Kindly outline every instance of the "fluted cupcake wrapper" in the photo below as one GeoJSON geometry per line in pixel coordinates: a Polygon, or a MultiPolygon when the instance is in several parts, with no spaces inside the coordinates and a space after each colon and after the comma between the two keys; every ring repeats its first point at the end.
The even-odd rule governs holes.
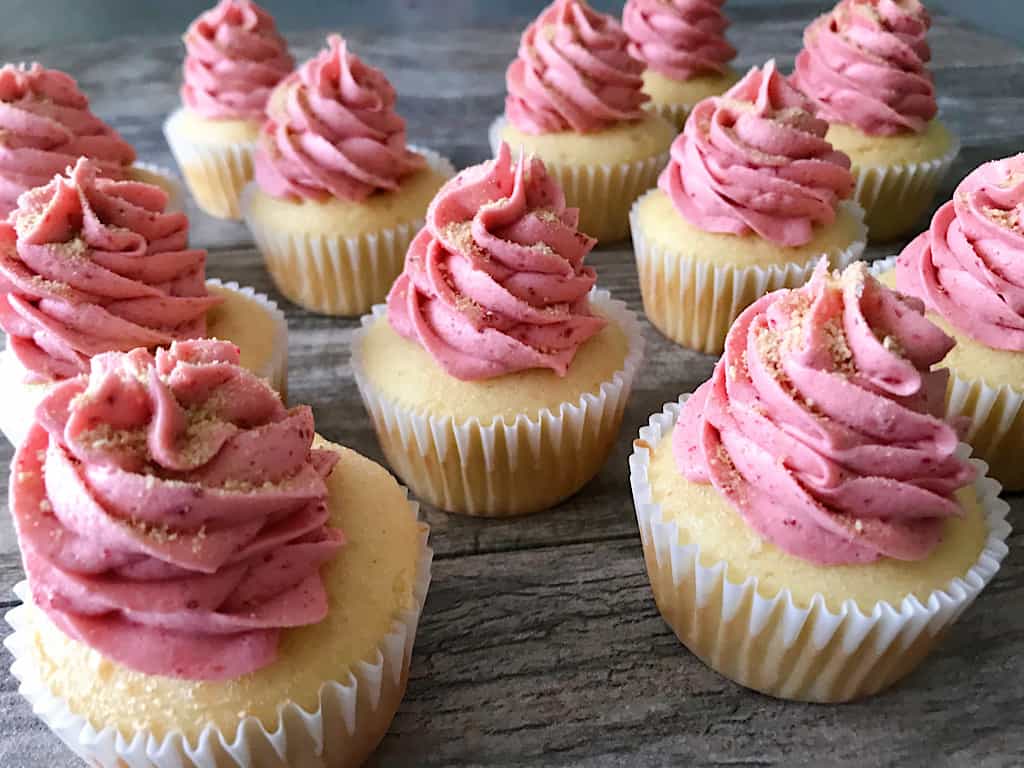
{"type": "MultiPolygon", "coordinates": [[[[822,594],[816,594],[806,606],[796,605],[788,589],[768,598],[759,593],[756,576],[738,583],[730,579],[726,561],[703,564],[699,544],[681,544],[678,524],[664,520],[660,505],[654,502],[648,472],[651,452],[672,427],[687,396],[683,395],[678,402],[667,403],[640,431],[629,461],[631,486],[649,578],[659,611],[683,644],[715,670],[742,685],[781,698],[821,702],[842,702],[870,695],[888,687],[914,669],[996,573],[1008,550],[1005,541],[1011,530],[1005,519],[1010,507],[999,498],[1000,484],[986,476],[986,463],[971,459],[979,474],[974,487],[988,526],[988,537],[976,562],[966,573],[930,595],[923,603],[911,594],[896,605],[879,601],[870,613],[864,613],[853,600],[844,601],[836,613],[828,608],[822,594]]],[[[961,443],[959,454],[966,457],[971,449],[961,443]]]]}
{"type": "Polygon", "coordinates": [[[165,210],[169,212],[183,212],[185,205],[185,195],[183,186],[178,176],[172,171],[162,166],[145,162],[137,161],[130,169],[130,175],[134,180],[154,184],[167,192],[168,198],[165,210]]]}
{"type": "MultiPolygon", "coordinates": [[[[1006,490],[1011,492],[1024,490],[1024,424],[1024,391],[1008,385],[993,386],[980,379],[968,377],[965,372],[950,368],[946,394],[946,418],[967,418],[968,424],[964,439],[971,445],[975,455],[988,464],[990,475],[1000,482],[1006,490]]],[[[893,256],[872,264],[872,272],[878,276],[895,269],[897,257],[893,256]]]]}
{"type": "MultiPolygon", "coordinates": [[[[579,230],[603,242],[610,242],[625,239],[629,233],[629,210],[634,201],[648,190],[656,186],[659,175],[669,161],[668,149],[663,153],[630,163],[610,164],[565,164],[543,159],[548,173],[558,180],[569,206],[578,208],[580,212],[579,230]]],[[[502,140],[500,135],[507,119],[500,115],[489,127],[489,140],[492,151],[496,156],[502,140]]]]}
{"type": "Polygon", "coordinates": [[[945,154],[931,161],[883,166],[859,166],[855,164],[851,169],[857,183],[853,197],[864,210],[869,238],[873,241],[885,241],[894,239],[909,232],[929,207],[942,181],[959,153],[961,140],[951,133],[951,146],[945,154]]]}
{"type": "Polygon", "coordinates": [[[673,104],[664,103],[660,104],[648,103],[645,108],[661,116],[681,131],[683,129],[687,117],[694,105],[677,103],[673,104]]]}
{"type": "MultiPolygon", "coordinates": [[[[459,422],[450,416],[437,416],[410,409],[379,394],[364,374],[361,357],[362,331],[357,331],[352,340],[352,365],[359,390],[390,466],[420,499],[447,511],[483,517],[509,517],[545,510],[577,491],[601,469],[617,437],[634,378],[643,358],[644,340],[637,316],[605,291],[595,290],[591,295],[591,303],[628,335],[628,351],[622,367],[594,393],[583,393],[579,399],[533,415],[519,414],[511,423],[497,417],[490,424],[474,418],[459,422]]],[[[364,328],[386,316],[386,307],[379,305],[361,321],[364,328]]]]}
{"type": "MultiPolygon", "coordinates": [[[[33,423],[36,407],[51,389],[51,383],[31,384],[24,381],[26,371],[8,348],[0,352],[0,396],[3,400],[3,405],[0,409],[0,430],[12,445],[18,446],[26,436],[33,423]]],[[[208,287],[218,287],[244,295],[258,304],[273,319],[274,327],[272,354],[264,366],[252,372],[264,379],[286,400],[288,379],[288,328],[285,316],[273,300],[249,287],[242,287],[234,282],[224,283],[218,279],[211,279],[206,282],[208,287]]]]}
{"type": "MultiPolygon", "coordinates": [[[[645,313],[652,324],[669,339],[685,347],[709,354],[721,354],[729,328],[741,312],[760,297],[774,290],[799,287],[809,279],[822,256],[828,256],[832,267],[841,269],[859,258],[864,252],[866,231],[862,228],[857,240],[841,251],[819,254],[805,262],[761,267],[742,267],[706,262],[662,247],[647,237],[638,223],[638,209],[644,197],[634,204],[630,216],[632,237],[645,313]]],[[[855,203],[845,202],[841,206],[848,208],[859,221],[862,212],[855,203]]]]}
{"type": "MultiPolygon", "coordinates": [[[[409,245],[425,222],[420,218],[386,229],[351,237],[330,233],[281,231],[251,215],[251,199],[258,187],[252,181],[243,192],[241,205],[242,213],[276,286],[290,301],[312,312],[336,316],[355,316],[367,313],[374,304],[384,301],[393,282],[401,272],[409,245]]],[[[447,159],[430,150],[409,146],[412,150],[424,156],[432,170],[447,177],[454,176],[454,167],[447,159]]]]}
{"type": "MultiPolygon", "coordinates": [[[[430,582],[433,553],[428,544],[428,527],[421,522],[421,541],[412,606],[398,614],[377,648],[373,658],[352,665],[346,677],[321,684],[316,710],[308,711],[291,701],[279,706],[277,720],[269,730],[255,716],[244,717],[233,735],[207,724],[193,744],[179,730],[159,737],[145,729],[123,734],[112,727],[98,727],[71,711],[66,701],[54,695],[33,664],[31,652],[32,638],[30,608],[23,604],[5,615],[14,632],[3,641],[15,659],[10,672],[20,681],[19,692],[28,700],[35,713],[68,747],[89,764],[101,768],[270,768],[358,766],[370,755],[384,735],[404,695],[418,623],[430,582]]],[[[26,581],[15,586],[15,594],[24,602],[31,598],[26,581]]],[[[410,514],[418,517],[418,504],[409,501],[410,514]]]]}
{"type": "Polygon", "coordinates": [[[243,188],[253,178],[253,159],[257,142],[243,142],[231,144],[197,142],[181,130],[180,122],[184,114],[183,109],[178,109],[168,117],[163,126],[164,135],[196,204],[208,215],[222,219],[241,219],[239,202],[243,188]]]}

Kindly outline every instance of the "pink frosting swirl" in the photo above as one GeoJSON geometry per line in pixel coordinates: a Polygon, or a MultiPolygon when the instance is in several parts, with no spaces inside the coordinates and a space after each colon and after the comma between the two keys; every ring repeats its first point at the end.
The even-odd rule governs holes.
{"type": "Polygon", "coordinates": [[[578,210],[566,207],[564,195],[539,159],[521,157],[513,164],[508,146],[503,143],[496,159],[463,171],[441,189],[428,210],[426,225],[410,245],[404,269],[388,295],[388,320],[397,333],[422,345],[449,374],[461,380],[478,380],[534,368],[547,368],[564,376],[581,345],[604,327],[606,320],[591,313],[588,297],[597,275],[582,263],[596,241],[577,230],[578,210]]]}
{"type": "Polygon", "coordinates": [[[505,115],[517,127],[526,133],[539,134],[563,131],[592,132],[601,130],[621,121],[640,120],[645,114],[642,105],[649,99],[642,91],[644,65],[630,55],[627,49],[629,40],[619,23],[612,17],[595,11],[582,0],[555,0],[522,34],[517,57],[509,66],[506,74],[507,92],[505,115]]]}
{"type": "Polygon", "coordinates": [[[74,79],[62,72],[33,64],[28,68],[8,64],[0,68],[0,220],[8,215],[23,192],[46,183],[55,175],[63,172],[81,156],[91,158],[104,176],[121,179],[126,177],[125,169],[135,161],[135,151],[116,131],[91,112],[87,98],[79,89],[74,79]]]}
{"type": "Polygon", "coordinates": [[[864,263],[855,263],[840,276],[829,276],[824,259],[811,281],[802,288],[769,293],[743,312],[729,332],[724,353],[711,378],[687,400],[672,437],[677,467],[691,482],[712,483],[758,534],[794,556],[820,564],[870,562],[882,556],[912,561],[926,557],[941,539],[945,518],[963,513],[953,493],[974,479],[973,467],[954,453],[959,443],[955,429],[941,419],[947,372],[930,370],[952,347],[953,341],[924,317],[920,302],[887,289],[867,273],[864,263]]]}
{"type": "Polygon", "coordinates": [[[177,343],[153,356],[144,350],[99,355],[92,360],[90,373],[59,384],[38,407],[36,424],[16,456],[11,486],[11,506],[33,599],[60,630],[112,660],[147,674],[207,680],[236,678],[274,662],[281,629],[321,622],[329,609],[319,570],[343,546],[342,532],[329,527],[325,480],[338,458],[335,452],[310,448],[314,435],[313,413],[306,405],[288,411],[266,383],[238,366],[238,349],[226,342],[205,340],[177,343]]]}
{"type": "Polygon", "coordinates": [[[22,195],[9,223],[0,227],[0,325],[8,336],[8,346],[36,382],[71,377],[88,370],[89,358],[101,352],[168,345],[172,340],[204,336],[206,312],[220,300],[207,295],[205,283],[205,251],[188,248],[188,220],[184,213],[165,213],[167,194],[155,185],[98,178],[98,166],[82,158],[70,172],[22,195]]]}
{"type": "Polygon", "coordinates": [[[918,0],[841,0],[833,10],[812,22],[805,31],[803,48],[796,58],[794,84],[819,104],[819,115],[830,122],[853,125],[869,135],[890,135],[922,131],[938,110],[932,77],[927,67],[931,55],[926,36],[930,23],[930,16],[918,0]]]}
{"type": "Polygon", "coordinates": [[[255,161],[256,179],[262,189],[274,197],[323,199],[330,196],[359,202],[376,191],[395,191],[404,177],[424,168],[424,157],[409,150],[406,143],[405,121],[395,112],[396,92],[382,72],[365,64],[348,50],[346,42],[338,35],[328,37],[328,48],[306,63],[282,84],[285,95],[283,108],[268,111],[255,161]]]}
{"type": "Polygon", "coordinates": [[[1024,187],[1024,153],[1012,157],[983,164],[967,176],[956,189],[952,200],[941,206],[932,219],[930,228],[912,241],[900,255],[896,266],[897,287],[903,292],[920,298],[930,310],[934,311],[972,338],[989,347],[1024,352],[1024,187]]]}
{"type": "Polygon", "coordinates": [[[773,60],[759,68],[755,67],[724,96],[705,99],[694,107],[681,134],[672,142],[670,162],[659,178],[659,187],[669,196],[678,212],[694,225],[706,231],[743,235],[752,233],[785,246],[800,246],[813,239],[815,226],[833,223],[840,201],[850,196],[855,188],[848,156],[834,149],[824,137],[829,125],[815,116],[809,102],[779,74],[773,60]]]}
{"type": "Polygon", "coordinates": [[[216,7],[203,13],[191,24],[184,37],[187,52],[183,68],[184,80],[181,92],[182,101],[189,109],[207,118],[262,121],[265,107],[272,90],[294,68],[294,61],[270,14],[250,0],[220,0],[216,7]]]}
{"type": "Polygon", "coordinates": [[[673,80],[685,81],[701,75],[720,74],[726,72],[728,63],[736,56],[736,50],[724,37],[729,23],[721,9],[726,0],[627,0],[623,12],[623,27],[630,39],[629,53],[653,70],[673,80]]]}

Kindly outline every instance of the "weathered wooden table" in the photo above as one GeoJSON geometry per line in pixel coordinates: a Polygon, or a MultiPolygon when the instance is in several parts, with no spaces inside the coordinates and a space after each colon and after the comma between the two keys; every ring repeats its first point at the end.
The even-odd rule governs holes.
{"type": "MultiPolygon", "coordinates": [[[[615,451],[604,470],[583,492],[553,511],[526,519],[494,522],[454,517],[426,509],[436,555],[433,580],[416,648],[407,698],[374,761],[376,765],[794,765],[1007,766],[1024,764],[1024,534],[1013,534],[1010,553],[995,581],[920,669],[895,689],[864,702],[832,707],[781,702],[744,690],[708,669],[680,645],[656,612],[647,582],[627,479],[626,460],[636,431],[664,402],[692,389],[710,374],[714,359],[681,350],[648,328],[648,354],[615,451]]],[[[348,29],[355,51],[385,71],[398,89],[411,140],[445,153],[461,168],[487,156],[486,126],[503,105],[505,66],[514,54],[521,23],[510,20],[492,28],[387,34],[348,29]]],[[[956,182],[978,163],[1024,150],[1024,51],[939,17],[931,34],[935,75],[944,119],[963,136],[963,151],[942,193],[947,198],[956,182]]],[[[181,49],[174,29],[165,36],[50,49],[4,50],[7,60],[37,60],[72,73],[92,99],[95,110],[119,129],[146,160],[172,165],[159,124],[176,105],[181,49]]],[[[349,339],[356,322],[317,317],[288,306],[292,401],[312,403],[320,432],[378,460],[382,459],[349,371],[349,339]]],[[[72,766],[77,761],[41,724],[18,695],[4,651],[0,656],[0,767],[15,768],[72,766]]],[[[733,35],[744,67],[774,56],[788,69],[799,46],[802,27],[825,3],[780,3],[770,9],[735,8],[733,35]]],[[[193,242],[210,250],[209,274],[275,293],[243,226],[211,220],[192,208],[193,242]]],[[[625,242],[593,253],[601,284],[638,310],[640,299],[631,250],[625,242]]],[[[16,603],[8,588],[23,577],[8,514],[0,516],[0,611],[16,603]]],[[[309,56],[323,41],[323,31],[291,35],[297,58],[309,56]]],[[[1024,528],[1024,504],[1015,498],[1011,520],[1024,528]]],[[[4,483],[12,450],[0,447],[4,483]]],[[[871,256],[888,255],[896,246],[871,248],[871,256]]]]}

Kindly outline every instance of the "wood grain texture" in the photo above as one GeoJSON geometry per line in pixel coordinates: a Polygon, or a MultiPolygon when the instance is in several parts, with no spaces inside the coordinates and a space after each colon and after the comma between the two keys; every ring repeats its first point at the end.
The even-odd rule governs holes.
{"type": "MultiPolygon", "coordinates": [[[[438,558],[416,649],[409,693],[373,765],[815,766],[1007,766],[1024,764],[1024,557],[1024,536],[1016,533],[1001,574],[921,669],[892,691],[862,703],[833,707],[782,703],[744,690],[713,673],[678,644],[655,610],[644,571],[626,473],[631,438],[652,412],[709,376],[714,359],[679,349],[647,327],[648,357],[627,411],[621,438],[607,466],[588,487],[553,511],[519,521],[481,521],[425,510],[438,558]]],[[[442,151],[460,167],[486,158],[485,128],[503,104],[503,70],[515,52],[519,24],[507,23],[469,30],[395,35],[346,29],[356,51],[388,73],[398,90],[412,141],[442,151]]],[[[943,197],[976,164],[1024,149],[1024,53],[1006,42],[974,33],[953,19],[939,17],[931,36],[943,118],[963,137],[964,148],[943,191],[943,197]]],[[[13,60],[38,59],[74,73],[91,97],[96,111],[118,127],[146,161],[172,165],[159,125],[176,105],[181,49],[174,33],[163,37],[4,53],[13,60]]],[[[381,457],[350,376],[348,343],[356,322],[317,317],[286,305],[290,328],[291,400],[312,404],[320,432],[379,461],[381,457]]],[[[72,766],[76,760],[39,722],[17,694],[5,652],[0,659],[0,767],[25,768],[72,766]]],[[[733,34],[744,67],[774,55],[789,68],[805,23],[823,3],[793,2],[770,8],[735,8],[733,34]]],[[[194,243],[210,249],[209,274],[276,295],[243,226],[207,218],[191,207],[194,243]]],[[[629,243],[599,249],[592,257],[602,284],[639,311],[640,297],[629,243]]],[[[22,574],[7,511],[0,515],[0,608],[15,604],[9,588],[22,574]]],[[[297,58],[313,53],[324,32],[311,31],[291,37],[297,58]]],[[[1024,526],[1024,501],[1013,499],[1011,521],[1024,526]]],[[[0,477],[6,478],[12,450],[0,446],[0,477]]],[[[889,255],[903,243],[870,248],[871,257],[889,255]]]]}

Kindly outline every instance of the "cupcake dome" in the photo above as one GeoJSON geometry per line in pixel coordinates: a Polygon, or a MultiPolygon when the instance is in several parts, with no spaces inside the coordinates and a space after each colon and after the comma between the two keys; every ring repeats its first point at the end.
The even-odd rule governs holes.
{"type": "Polygon", "coordinates": [[[804,32],[804,47],[797,56],[793,82],[816,102],[820,116],[832,123],[828,137],[835,147],[850,155],[857,180],[856,198],[865,211],[872,240],[891,239],[910,230],[929,205],[938,186],[959,150],[959,143],[936,117],[938,109],[932,75],[927,67],[932,55],[926,36],[931,22],[928,12],[918,0],[841,0],[832,11],[813,21],[804,32]]]}
{"type": "Polygon", "coordinates": [[[941,418],[945,371],[934,369],[954,341],[924,317],[922,303],[885,288],[858,262],[839,274],[821,267],[804,287],[767,294],[737,318],[712,377],[693,394],[667,406],[641,431],[629,467],[649,576],[660,611],[682,642],[714,669],[741,684],[777,697],[824,702],[848,701],[881,691],[914,669],[994,575],[1006,553],[1007,505],[998,499],[999,484],[983,477],[985,464],[969,460],[953,426],[941,418]]]}
{"type": "Polygon", "coordinates": [[[141,348],[127,354],[105,353],[92,358],[89,374],[66,381],[51,391],[39,406],[39,425],[29,436],[24,450],[45,453],[41,473],[22,473],[12,486],[12,511],[34,602],[61,631],[117,663],[146,674],[195,680],[220,680],[241,677],[274,662],[282,628],[320,623],[329,609],[318,568],[337,554],[345,537],[327,524],[325,479],[339,459],[334,452],[310,448],[314,436],[312,411],[305,405],[288,412],[272,388],[238,365],[238,349],[228,342],[181,342],[153,356],[141,348]]]}
{"type": "Polygon", "coordinates": [[[465,170],[445,185],[430,206],[425,227],[411,244],[403,274],[396,280],[385,307],[376,307],[353,341],[352,364],[361,393],[391,466],[422,498],[447,511],[494,517],[531,513],[546,509],[579,489],[600,469],[615,439],[633,377],[641,359],[643,343],[638,325],[623,305],[592,289],[596,272],[582,263],[595,241],[577,229],[577,216],[540,160],[522,155],[514,163],[508,146],[502,145],[495,160],[465,170]]]}
{"type": "Polygon", "coordinates": [[[645,309],[651,322],[674,342],[711,354],[720,354],[730,325],[745,307],[763,294],[782,287],[796,287],[808,279],[822,254],[835,266],[845,266],[862,253],[865,235],[860,208],[847,201],[854,187],[849,158],[832,147],[825,136],[829,125],[815,116],[812,104],[779,73],[773,60],[760,67],[755,67],[723,96],[706,98],[693,109],[685,128],[672,144],[669,163],[660,176],[657,189],[643,196],[632,209],[631,225],[645,309]]]}
{"type": "Polygon", "coordinates": [[[968,175],[957,188],[952,199],[939,207],[928,228],[906,247],[895,263],[895,277],[898,290],[923,300],[935,321],[957,339],[957,345],[943,361],[951,376],[947,397],[949,415],[966,417],[970,423],[966,438],[991,466],[993,475],[1012,491],[1024,488],[1024,471],[1018,458],[1024,445],[1024,266],[1024,227],[1020,221],[1024,205],[1024,154],[984,164],[968,175]]]}
{"type": "Polygon", "coordinates": [[[45,184],[72,165],[83,155],[93,161],[98,172],[110,178],[124,179],[129,177],[129,169],[136,159],[135,151],[115,130],[91,112],[87,98],[80,90],[74,79],[60,71],[45,68],[36,63],[28,67],[7,64],[0,68],[0,101],[4,108],[0,117],[0,128],[5,138],[0,145],[0,218],[4,218],[16,207],[18,198],[23,192],[45,184]]]}
{"type": "Polygon", "coordinates": [[[273,88],[293,70],[294,61],[270,14],[250,0],[221,0],[216,7],[200,15],[189,27],[184,37],[186,53],[183,69],[182,101],[187,108],[206,118],[262,121],[265,108],[273,88]]]}
{"type": "Polygon", "coordinates": [[[644,90],[652,99],[648,105],[682,129],[689,109],[703,99],[723,92],[736,82],[737,74],[729,65],[737,52],[724,36],[729,23],[722,9],[725,0],[627,0],[623,10],[623,27],[630,39],[629,53],[645,64],[644,90]]]}

